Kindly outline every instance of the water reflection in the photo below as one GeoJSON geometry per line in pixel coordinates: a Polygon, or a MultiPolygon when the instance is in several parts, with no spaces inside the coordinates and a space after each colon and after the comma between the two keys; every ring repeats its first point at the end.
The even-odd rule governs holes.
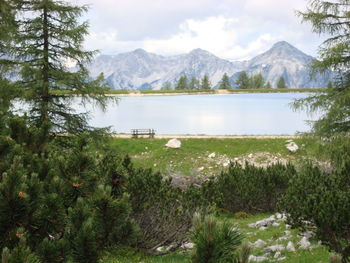
{"type": "Polygon", "coordinates": [[[307,96],[307,94],[285,93],[275,93],[273,94],[243,94],[167,96],[132,97],[122,97],[117,105],[109,105],[105,114],[98,109],[86,108],[94,114],[92,114],[91,125],[98,127],[112,126],[114,132],[125,133],[129,133],[132,128],[152,128],[156,130],[157,134],[201,134],[216,135],[281,134],[294,134],[298,131],[306,131],[310,128],[304,121],[311,118],[303,112],[293,112],[289,105],[293,99],[307,96]]]}

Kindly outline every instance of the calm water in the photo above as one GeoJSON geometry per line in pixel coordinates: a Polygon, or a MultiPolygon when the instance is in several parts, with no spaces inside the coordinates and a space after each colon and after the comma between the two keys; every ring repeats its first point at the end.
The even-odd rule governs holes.
{"type": "Polygon", "coordinates": [[[269,94],[241,94],[219,95],[199,95],[165,96],[125,97],[121,97],[117,105],[110,105],[105,113],[96,108],[88,107],[88,110],[92,112],[92,118],[90,123],[94,126],[101,127],[111,126],[113,131],[120,133],[129,133],[132,128],[151,128],[155,129],[157,134],[196,134],[219,135],[272,135],[285,134],[292,135],[299,131],[307,131],[309,128],[305,121],[312,118],[303,112],[294,112],[288,104],[296,98],[306,97],[309,94],[295,93],[271,93],[269,94]]]}

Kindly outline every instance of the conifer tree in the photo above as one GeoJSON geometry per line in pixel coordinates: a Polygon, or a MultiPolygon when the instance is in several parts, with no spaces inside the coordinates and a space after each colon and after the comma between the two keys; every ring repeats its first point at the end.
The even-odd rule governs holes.
{"type": "Polygon", "coordinates": [[[71,91],[79,93],[83,99],[95,99],[103,106],[106,99],[103,95],[104,87],[101,76],[93,81],[88,81],[88,71],[85,66],[93,58],[94,52],[83,50],[82,45],[88,26],[87,22],[79,23],[79,17],[87,10],[87,6],[76,6],[59,0],[43,0],[31,1],[17,0],[20,4],[20,13],[15,17],[19,28],[16,38],[17,45],[13,45],[10,51],[11,56],[16,58],[20,72],[20,86],[26,94],[25,98],[30,104],[30,119],[33,124],[41,128],[42,143],[45,144],[49,137],[51,131],[56,131],[74,133],[80,132],[88,128],[85,115],[75,113],[70,106],[72,99],[66,96],[51,93],[56,90],[71,91]],[[76,65],[73,71],[66,67],[67,60],[73,61],[76,65]]]}
{"type": "Polygon", "coordinates": [[[220,89],[231,89],[231,86],[228,75],[226,74],[228,73],[224,73],[224,74],[220,83],[219,88],[220,89]]]}
{"type": "Polygon", "coordinates": [[[236,81],[236,84],[239,89],[249,89],[250,85],[250,82],[248,74],[244,71],[240,73],[236,81]]]}
{"type": "Polygon", "coordinates": [[[323,0],[314,0],[309,2],[308,8],[303,12],[297,12],[304,22],[311,22],[313,32],[320,34],[326,34],[330,37],[323,42],[319,49],[319,59],[314,62],[311,69],[315,73],[322,73],[328,70],[332,70],[337,73],[337,77],[333,81],[333,87],[327,89],[321,93],[314,94],[305,99],[296,100],[294,104],[295,108],[300,109],[305,109],[310,112],[321,110],[324,113],[320,119],[313,124],[313,132],[319,135],[326,136],[333,136],[336,134],[349,134],[350,130],[350,66],[350,30],[349,28],[350,18],[349,14],[350,2],[346,0],[327,1],[323,0]]]}
{"type": "Polygon", "coordinates": [[[278,85],[276,85],[278,89],[286,89],[287,87],[286,82],[285,84],[285,80],[283,76],[282,76],[278,79],[277,84],[278,85]]]}
{"type": "Polygon", "coordinates": [[[202,90],[207,90],[211,89],[211,84],[209,78],[207,74],[205,74],[201,80],[201,82],[200,86],[202,90]]]}
{"type": "Polygon", "coordinates": [[[186,75],[182,75],[179,79],[175,88],[175,90],[187,90],[188,88],[188,82],[187,77],[186,75]]]}
{"type": "Polygon", "coordinates": [[[264,79],[261,73],[260,73],[253,75],[251,78],[251,87],[255,89],[260,89],[264,87],[264,79]]]}
{"type": "Polygon", "coordinates": [[[273,88],[272,87],[270,81],[267,81],[267,82],[264,87],[264,88],[269,89],[273,88]]]}
{"type": "Polygon", "coordinates": [[[188,89],[191,90],[195,90],[199,89],[200,83],[198,79],[197,79],[193,76],[190,80],[188,85],[188,89]]]}

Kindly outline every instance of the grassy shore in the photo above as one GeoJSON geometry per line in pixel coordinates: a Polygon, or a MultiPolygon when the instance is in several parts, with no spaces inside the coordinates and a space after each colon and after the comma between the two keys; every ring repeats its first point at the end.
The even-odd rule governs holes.
{"type": "Polygon", "coordinates": [[[219,139],[212,138],[206,139],[194,139],[196,138],[180,139],[182,146],[178,149],[173,149],[165,147],[165,145],[169,139],[156,139],[140,138],[136,139],[118,138],[112,138],[110,144],[120,152],[131,156],[136,166],[152,168],[165,174],[176,173],[190,176],[193,175],[210,175],[218,173],[227,166],[227,162],[237,160],[241,161],[248,160],[254,161],[255,163],[268,164],[272,161],[278,160],[295,162],[297,163],[309,157],[311,158],[315,156],[319,145],[315,139],[307,138],[298,138],[292,139],[299,145],[300,149],[297,153],[292,153],[287,150],[285,146],[287,138],[239,138],[235,139],[231,138],[219,139]]]}
{"type": "MultiPolygon", "coordinates": [[[[111,90],[106,90],[105,94],[108,95],[135,96],[158,95],[182,95],[189,94],[187,95],[194,94],[228,94],[251,93],[284,93],[295,92],[302,93],[300,92],[307,93],[321,92],[325,89],[241,89],[219,90],[212,90],[214,89],[206,90],[140,90],[115,90],[109,89],[111,90]]],[[[52,92],[52,94],[61,95],[79,95],[79,93],[67,91],[57,90],[52,92]]]]}

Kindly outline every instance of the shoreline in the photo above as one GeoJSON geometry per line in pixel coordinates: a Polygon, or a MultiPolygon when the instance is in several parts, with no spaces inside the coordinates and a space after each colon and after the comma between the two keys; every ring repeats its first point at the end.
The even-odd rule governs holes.
{"type": "Polygon", "coordinates": [[[286,90],[217,90],[209,91],[187,92],[159,92],[153,91],[155,92],[150,92],[132,91],[128,93],[106,93],[105,96],[114,97],[133,97],[154,96],[172,96],[195,95],[221,95],[238,94],[271,93],[313,93],[322,92],[322,90],[318,89],[307,89],[303,90],[299,89],[288,89],[286,90]]]}
{"type": "MultiPolygon", "coordinates": [[[[183,135],[179,134],[175,135],[167,134],[156,134],[153,139],[170,139],[174,138],[183,139],[294,139],[302,137],[299,135],[183,135]]],[[[132,138],[132,134],[111,134],[109,135],[113,138],[123,138],[128,139],[132,138]]],[[[147,135],[140,135],[142,136],[138,136],[138,138],[149,138],[149,136],[147,135]]]]}

